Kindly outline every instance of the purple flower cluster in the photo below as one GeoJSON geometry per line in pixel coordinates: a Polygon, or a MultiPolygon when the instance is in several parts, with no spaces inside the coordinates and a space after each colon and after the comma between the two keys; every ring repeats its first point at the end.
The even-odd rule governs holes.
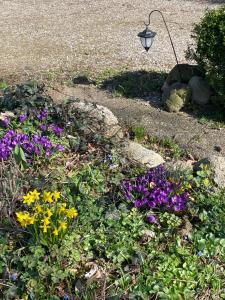
{"type": "Polygon", "coordinates": [[[47,108],[44,109],[40,111],[38,111],[34,110],[33,112],[37,119],[41,122],[42,122],[48,118],[49,113],[47,108]]]}
{"type": "Polygon", "coordinates": [[[56,136],[60,137],[63,131],[64,130],[55,124],[50,124],[49,127],[55,134],[56,136]]]}
{"type": "Polygon", "coordinates": [[[54,151],[63,151],[64,147],[63,146],[58,144],[59,145],[54,146],[48,137],[35,134],[30,136],[26,134],[12,130],[8,130],[2,138],[0,138],[0,159],[6,160],[11,156],[12,152],[16,146],[16,145],[20,145],[26,154],[30,156],[39,156],[45,154],[46,156],[50,156],[53,152],[54,151]]]}
{"type": "Polygon", "coordinates": [[[132,180],[124,180],[123,185],[124,195],[126,200],[133,201],[136,208],[147,208],[151,209],[158,208],[163,208],[170,211],[177,212],[185,210],[187,202],[189,195],[187,190],[183,190],[181,183],[176,183],[171,181],[167,179],[165,167],[160,166],[150,170],[147,173],[132,180]]]}

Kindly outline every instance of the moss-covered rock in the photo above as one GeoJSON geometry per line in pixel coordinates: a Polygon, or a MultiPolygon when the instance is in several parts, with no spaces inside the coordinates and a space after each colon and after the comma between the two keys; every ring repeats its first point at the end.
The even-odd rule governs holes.
{"type": "Polygon", "coordinates": [[[176,112],[180,111],[183,107],[189,103],[191,94],[191,90],[189,86],[186,84],[178,83],[174,83],[164,91],[162,99],[164,103],[165,109],[169,111],[170,112],[176,112]]]}

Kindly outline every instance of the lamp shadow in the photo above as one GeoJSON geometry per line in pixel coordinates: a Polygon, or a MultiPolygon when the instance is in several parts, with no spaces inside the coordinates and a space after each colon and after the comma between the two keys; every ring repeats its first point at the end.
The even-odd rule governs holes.
{"type": "Polygon", "coordinates": [[[166,78],[167,74],[168,73],[162,72],[151,71],[149,72],[141,70],[139,71],[129,71],[120,73],[109,77],[101,82],[100,88],[109,92],[116,97],[124,97],[134,99],[136,98],[141,99],[147,102],[151,105],[155,107],[162,107],[161,96],[161,88],[166,78]]]}

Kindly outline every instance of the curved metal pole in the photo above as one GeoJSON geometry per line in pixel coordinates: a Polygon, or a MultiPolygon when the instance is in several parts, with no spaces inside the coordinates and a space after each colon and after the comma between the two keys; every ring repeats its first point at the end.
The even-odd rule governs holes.
{"type": "Polygon", "coordinates": [[[149,26],[150,24],[150,20],[152,13],[157,12],[161,15],[162,18],[168,34],[170,41],[174,54],[178,68],[179,75],[181,82],[182,80],[181,74],[180,70],[178,60],[175,49],[172,39],[170,34],[169,29],[166,22],[164,17],[161,11],[157,10],[154,10],[150,12],[149,17],[149,23],[147,24],[145,23],[146,26],[149,26]]]}

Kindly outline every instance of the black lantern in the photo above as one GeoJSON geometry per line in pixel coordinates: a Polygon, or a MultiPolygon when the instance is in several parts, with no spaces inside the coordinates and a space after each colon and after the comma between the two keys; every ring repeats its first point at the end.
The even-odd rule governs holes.
{"type": "Polygon", "coordinates": [[[149,50],[153,43],[154,38],[156,34],[155,32],[151,31],[148,27],[147,25],[146,28],[143,32],[141,32],[137,35],[141,38],[140,39],[142,45],[145,49],[147,51],[149,50]]]}
{"type": "Polygon", "coordinates": [[[169,29],[166,22],[164,17],[161,11],[157,10],[154,10],[150,12],[149,17],[149,21],[147,25],[145,22],[146,28],[142,33],[141,31],[138,35],[139,39],[140,38],[142,46],[144,47],[146,51],[148,51],[152,45],[155,37],[156,33],[152,31],[149,29],[150,21],[150,20],[152,13],[156,12],[160,14],[162,18],[168,34],[173,51],[178,68],[178,70],[180,77],[180,81],[182,79],[180,70],[176,53],[172,39],[170,34],[169,29]]]}

